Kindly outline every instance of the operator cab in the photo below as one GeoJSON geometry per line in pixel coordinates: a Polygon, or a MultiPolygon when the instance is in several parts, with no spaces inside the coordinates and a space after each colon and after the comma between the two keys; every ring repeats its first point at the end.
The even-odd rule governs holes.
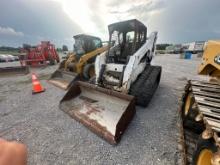
{"type": "Polygon", "coordinates": [[[77,35],[73,37],[75,39],[74,50],[75,53],[78,59],[85,54],[90,52],[98,48],[101,48],[102,46],[102,42],[100,38],[88,35],[82,34],[78,35],[77,35]]]}
{"type": "Polygon", "coordinates": [[[114,43],[112,48],[109,48],[107,58],[107,63],[127,64],[128,60],[129,62],[129,57],[135,53],[146,41],[147,37],[147,27],[136,19],[131,19],[133,20],[130,20],[118,23],[111,24],[108,26],[110,39],[109,37],[109,43],[114,43]]]}

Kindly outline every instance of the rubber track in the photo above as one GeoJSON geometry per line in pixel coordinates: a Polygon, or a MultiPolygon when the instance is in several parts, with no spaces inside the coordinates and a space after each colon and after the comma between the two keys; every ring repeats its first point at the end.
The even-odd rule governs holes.
{"type": "Polygon", "coordinates": [[[132,85],[129,93],[137,98],[136,101],[137,105],[143,106],[146,107],[150,101],[159,84],[158,80],[158,76],[160,76],[161,72],[161,67],[159,66],[153,66],[147,65],[145,69],[142,74],[139,75],[137,79],[132,85]]]}

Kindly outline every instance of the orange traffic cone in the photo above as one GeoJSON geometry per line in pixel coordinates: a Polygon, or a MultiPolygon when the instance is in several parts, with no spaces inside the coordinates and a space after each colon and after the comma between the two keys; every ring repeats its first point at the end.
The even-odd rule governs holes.
{"type": "Polygon", "coordinates": [[[41,85],[39,81],[34,73],[32,73],[32,94],[41,93],[39,92],[44,92],[45,90],[41,85]]]}

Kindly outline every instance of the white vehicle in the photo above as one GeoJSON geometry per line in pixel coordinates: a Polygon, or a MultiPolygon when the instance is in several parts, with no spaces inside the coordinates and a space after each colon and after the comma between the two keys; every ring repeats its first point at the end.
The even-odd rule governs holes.
{"type": "Polygon", "coordinates": [[[10,62],[11,62],[15,61],[15,57],[13,55],[7,54],[8,60],[10,62]]]}
{"type": "Polygon", "coordinates": [[[185,51],[189,51],[193,53],[197,53],[202,52],[204,47],[205,43],[204,41],[198,41],[190,43],[188,49],[185,51]]]}
{"type": "Polygon", "coordinates": [[[95,66],[96,78],[96,84],[103,87],[113,89],[113,90],[129,94],[134,95],[138,98],[136,100],[138,105],[146,106],[150,100],[152,95],[148,96],[143,94],[139,95],[140,92],[138,88],[135,84],[138,84],[139,76],[143,77],[143,85],[141,82],[141,87],[146,89],[150,87],[152,90],[156,89],[159,82],[160,78],[161,67],[155,66],[151,66],[150,63],[155,52],[155,48],[157,37],[157,32],[151,33],[149,37],[146,36],[147,28],[143,24],[136,20],[130,20],[125,22],[117,23],[109,25],[110,42],[114,41],[115,45],[110,49],[96,58],[95,66]],[[147,84],[147,79],[151,79],[152,84],[147,84]],[[151,72],[155,72],[156,75],[151,76],[151,72]],[[140,30],[134,29],[138,27],[140,30]],[[146,73],[149,72],[149,75],[146,73]]]}
{"type": "Polygon", "coordinates": [[[157,32],[152,32],[147,39],[147,27],[138,20],[134,19],[126,21],[112,24],[108,26],[110,36],[109,43],[114,43],[113,47],[109,47],[107,51],[96,57],[95,66],[95,71],[96,77],[90,81],[92,83],[79,82],[74,84],[68,91],[60,103],[60,108],[65,112],[88,127],[94,132],[98,134],[109,142],[114,144],[118,142],[122,134],[133,117],[135,113],[135,103],[142,106],[146,107],[151,99],[159,84],[161,73],[161,66],[154,66],[150,65],[152,59],[155,53],[155,49],[157,37],[157,32]]]}
{"type": "Polygon", "coordinates": [[[0,57],[0,62],[8,62],[9,60],[8,56],[6,55],[1,54],[0,57]]]}
{"type": "Polygon", "coordinates": [[[204,41],[198,41],[196,42],[195,43],[194,52],[199,53],[199,52],[203,52],[204,47],[205,43],[204,41]]]}
{"type": "Polygon", "coordinates": [[[14,56],[14,60],[17,61],[19,61],[19,57],[18,56],[14,56]]]}

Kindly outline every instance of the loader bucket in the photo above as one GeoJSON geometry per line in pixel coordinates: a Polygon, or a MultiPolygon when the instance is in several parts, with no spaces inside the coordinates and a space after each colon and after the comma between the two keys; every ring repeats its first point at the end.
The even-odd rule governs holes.
{"type": "Polygon", "coordinates": [[[60,102],[60,109],[67,113],[70,116],[80,122],[87,127],[92,131],[112,144],[116,144],[120,139],[123,133],[135,114],[136,110],[135,109],[135,104],[134,97],[129,95],[124,94],[107,89],[102,88],[85,82],[77,81],[79,82],[74,83],[60,102]]]}
{"type": "Polygon", "coordinates": [[[0,68],[0,76],[8,76],[17,75],[21,75],[28,74],[29,72],[29,67],[27,66],[16,66],[14,67],[4,67],[0,68]]]}
{"type": "Polygon", "coordinates": [[[69,88],[73,83],[74,82],[79,79],[79,74],[73,72],[69,72],[62,70],[59,69],[55,71],[51,76],[49,80],[50,83],[65,90],[69,88]]]}

